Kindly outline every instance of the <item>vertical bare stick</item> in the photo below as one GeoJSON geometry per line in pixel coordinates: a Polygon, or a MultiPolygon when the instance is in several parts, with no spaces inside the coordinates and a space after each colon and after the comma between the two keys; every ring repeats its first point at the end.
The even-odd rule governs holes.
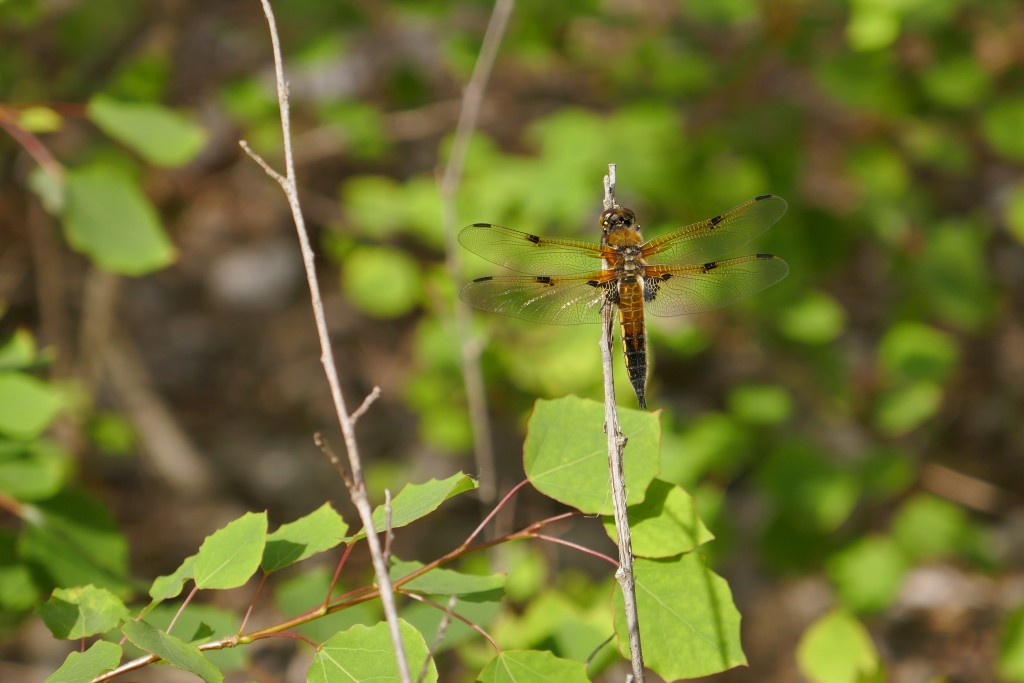
{"type": "MultiPolygon", "coordinates": [[[[605,429],[608,440],[608,454],[619,555],[619,567],[615,575],[623,593],[625,614],[628,628],[633,678],[638,683],[643,683],[645,679],[633,574],[633,558],[626,500],[626,488],[623,455],[627,439],[621,432],[618,417],[614,391],[612,348],[613,343],[614,309],[607,299],[602,307],[602,337],[600,343],[602,358],[606,416],[605,429]]],[[[609,164],[609,173],[604,179],[605,195],[603,205],[606,210],[615,207],[616,164],[609,164]]]]}
{"type": "Polygon", "coordinates": [[[321,294],[316,273],[314,252],[311,247],[298,195],[291,140],[289,102],[276,23],[269,0],[261,0],[271,36],[282,129],[286,172],[284,176],[274,170],[242,141],[242,147],[281,187],[287,198],[295,225],[305,268],[321,351],[321,359],[344,440],[353,482],[348,491],[364,527],[384,611],[388,623],[400,677],[402,683],[411,683],[411,676],[402,641],[393,590],[377,533],[374,529],[372,510],[367,495],[353,422],[345,404],[331,346],[321,294]]]}
{"type": "MultiPolygon", "coordinates": [[[[450,279],[457,282],[462,278],[462,265],[456,238],[456,214],[455,199],[462,176],[469,143],[477,122],[488,80],[515,0],[497,0],[494,7],[473,72],[465,90],[451,153],[440,184],[441,207],[446,246],[446,265],[450,279]]],[[[487,409],[485,389],[479,359],[481,349],[478,341],[472,339],[470,310],[460,299],[455,303],[455,317],[457,332],[460,341],[461,361],[474,442],[474,454],[479,482],[480,502],[489,507],[497,497],[497,486],[491,432],[487,409]]]]}

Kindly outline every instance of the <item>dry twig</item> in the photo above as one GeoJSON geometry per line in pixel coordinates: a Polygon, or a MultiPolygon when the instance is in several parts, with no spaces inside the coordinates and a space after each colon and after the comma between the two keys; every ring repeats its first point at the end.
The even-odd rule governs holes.
{"type": "MultiPolygon", "coordinates": [[[[606,412],[605,429],[608,440],[608,454],[619,554],[619,567],[615,575],[623,593],[625,614],[628,628],[631,659],[634,680],[641,683],[645,680],[635,592],[635,578],[633,574],[633,558],[626,500],[626,485],[624,472],[623,455],[627,439],[621,432],[618,417],[614,391],[612,355],[614,315],[614,308],[607,299],[602,307],[602,329],[601,348],[606,412]]],[[[609,173],[604,179],[604,209],[615,207],[615,164],[609,164],[609,173]]]]}
{"type": "Polygon", "coordinates": [[[278,97],[281,119],[286,173],[282,175],[273,169],[242,140],[241,146],[281,187],[288,201],[300,244],[321,351],[321,357],[345,445],[351,472],[350,496],[363,524],[380,593],[380,597],[389,628],[401,680],[405,683],[411,683],[411,676],[402,641],[392,585],[382,551],[380,540],[374,528],[372,510],[367,496],[352,416],[346,408],[334,359],[315,267],[315,260],[298,197],[291,140],[289,102],[276,23],[269,0],[261,0],[268,24],[272,41],[278,97]]]}
{"type": "MultiPolygon", "coordinates": [[[[450,156],[440,183],[440,195],[446,247],[446,265],[450,279],[457,282],[462,276],[462,265],[456,237],[456,213],[455,200],[461,180],[470,140],[478,119],[487,83],[515,0],[496,0],[474,70],[466,87],[450,156]]],[[[458,299],[455,304],[455,315],[457,334],[460,341],[461,360],[474,443],[474,454],[479,482],[479,495],[483,504],[489,506],[496,499],[497,487],[490,424],[487,412],[486,395],[479,359],[481,345],[471,339],[471,319],[469,307],[458,299]]]]}

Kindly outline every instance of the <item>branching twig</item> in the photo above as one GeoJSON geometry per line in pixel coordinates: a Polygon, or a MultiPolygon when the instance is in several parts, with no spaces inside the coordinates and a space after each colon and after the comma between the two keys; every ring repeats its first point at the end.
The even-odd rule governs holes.
{"type": "Polygon", "coordinates": [[[334,359],[315,267],[315,260],[299,201],[291,142],[289,102],[276,23],[269,0],[261,0],[271,35],[281,121],[286,172],[284,176],[275,171],[242,141],[243,148],[281,187],[287,198],[295,225],[305,268],[316,326],[321,348],[321,357],[348,456],[351,478],[350,496],[363,524],[379,588],[382,605],[389,627],[400,677],[403,683],[411,683],[411,677],[399,628],[398,616],[391,583],[378,536],[374,529],[372,510],[367,495],[352,417],[346,408],[334,359]]]}
{"type": "MultiPolygon", "coordinates": [[[[457,282],[462,278],[462,265],[456,237],[456,214],[455,199],[461,179],[470,140],[478,119],[487,83],[515,0],[496,0],[474,70],[465,90],[452,149],[440,183],[440,194],[446,249],[446,265],[450,279],[457,282]]],[[[479,495],[483,504],[488,507],[496,497],[497,487],[492,440],[483,377],[479,362],[480,344],[471,340],[471,320],[469,308],[459,299],[455,304],[455,318],[461,353],[461,361],[474,443],[474,454],[479,482],[479,495]]]]}
{"type": "MultiPolygon", "coordinates": [[[[619,567],[615,575],[623,593],[625,614],[627,623],[633,675],[636,683],[644,683],[643,661],[635,592],[635,579],[633,573],[633,558],[626,500],[626,486],[623,459],[626,437],[621,433],[614,393],[612,354],[614,311],[610,301],[606,300],[602,307],[602,336],[600,344],[602,357],[606,417],[605,428],[608,440],[608,457],[619,551],[619,567]]],[[[615,193],[616,185],[615,164],[609,164],[609,173],[604,179],[604,206],[606,210],[616,206],[615,193]]]]}
{"type": "Polygon", "coordinates": [[[457,602],[457,595],[451,595],[448,602],[441,620],[439,623],[434,639],[429,649],[429,655],[425,660],[415,683],[423,683],[429,670],[429,664],[431,659],[437,651],[443,641],[444,637],[451,622],[453,611],[457,602]]]}

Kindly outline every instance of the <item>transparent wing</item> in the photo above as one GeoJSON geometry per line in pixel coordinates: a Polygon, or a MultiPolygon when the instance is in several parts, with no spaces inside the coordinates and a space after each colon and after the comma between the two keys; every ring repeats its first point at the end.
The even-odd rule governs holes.
{"type": "Polygon", "coordinates": [[[789,272],[788,265],[781,259],[768,254],[758,254],[692,266],[651,266],[646,269],[645,290],[645,310],[657,316],[673,316],[714,310],[737,302],[782,280],[789,272]]]}
{"type": "Polygon", "coordinates": [[[606,289],[603,283],[608,280],[599,271],[590,274],[571,277],[484,277],[467,283],[461,291],[461,299],[475,308],[536,322],[555,324],[595,323],[600,321],[600,312],[606,289]]]}
{"type": "Polygon", "coordinates": [[[763,195],[739,205],[716,217],[687,226],[650,240],[642,246],[642,256],[648,264],[690,263],[701,263],[711,261],[745,244],[763,233],[785,213],[788,205],[782,198],[772,195],[763,195]]]}
{"type": "Polygon", "coordinates": [[[459,241],[461,245],[486,260],[518,272],[534,275],[567,275],[589,272],[601,267],[604,254],[601,245],[579,241],[545,238],[491,224],[479,223],[465,227],[459,234],[459,241]]]}

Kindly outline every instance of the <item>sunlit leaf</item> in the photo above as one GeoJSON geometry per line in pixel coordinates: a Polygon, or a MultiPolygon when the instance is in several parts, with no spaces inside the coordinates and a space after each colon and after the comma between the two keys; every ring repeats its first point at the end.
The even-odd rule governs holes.
{"type": "Polygon", "coordinates": [[[169,265],[175,258],[176,253],[160,222],[155,208],[142,192],[135,179],[117,166],[95,164],[74,169],[68,173],[65,205],[63,211],[64,228],[69,242],[74,249],[88,256],[104,270],[127,275],[142,275],[169,265]]]}
{"type": "Polygon", "coordinates": [[[48,600],[37,608],[37,612],[55,637],[62,639],[79,639],[107,632],[129,618],[128,609],[120,599],[109,591],[91,585],[66,589],[60,588],[55,589],[48,600]]]}
{"type": "Polygon", "coordinates": [[[861,622],[844,610],[837,609],[820,618],[807,629],[801,638],[797,650],[797,661],[803,674],[813,683],[862,683],[866,676],[871,676],[878,672],[880,665],[879,655],[866,629],[861,622]]]}
{"type": "Polygon", "coordinates": [[[959,357],[959,350],[954,339],[948,334],[927,325],[916,322],[904,322],[891,327],[883,338],[878,351],[879,361],[882,367],[894,377],[903,378],[942,381],[947,378],[955,367],[959,357]]]}
{"type": "MultiPolygon", "coordinates": [[[[527,426],[527,436],[524,445],[524,466],[531,483],[544,494],[589,514],[613,514],[608,463],[608,441],[603,429],[605,417],[603,404],[573,396],[550,401],[538,400],[527,426]]],[[[658,470],[660,428],[657,414],[629,409],[619,409],[621,431],[628,438],[624,458],[628,505],[639,503],[658,470]]]]}
{"type": "MultiPolygon", "coordinates": [[[[733,603],[731,592],[726,582],[708,568],[705,559],[696,552],[661,560],[637,558],[634,565],[638,614],[645,664],[667,680],[705,676],[745,664],[746,660],[740,641],[740,616],[733,603]]],[[[628,659],[628,633],[623,610],[621,592],[617,586],[614,590],[615,626],[620,652],[628,659]]]]}
{"type": "Polygon", "coordinates": [[[51,423],[61,406],[61,393],[49,384],[29,375],[16,372],[1,372],[0,377],[0,433],[23,439],[33,438],[42,433],[51,423]]]}
{"type": "Polygon", "coordinates": [[[262,567],[265,572],[272,572],[334,547],[344,540],[348,526],[329,503],[324,503],[320,508],[296,521],[282,525],[267,537],[267,541],[262,561],[262,567]]]}
{"type": "MultiPolygon", "coordinates": [[[[679,487],[655,479],[648,489],[643,502],[629,507],[628,512],[633,551],[636,556],[657,558],[674,556],[691,550],[713,539],[713,535],[705,526],[697,511],[694,501],[686,491],[679,487]]],[[[605,530],[613,541],[618,541],[614,517],[606,516],[602,519],[605,530]]]]}
{"type": "Polygon", "coordinates": [[[246,583],[259,568],[266,542],[267,522],[266,513],[254,513],[250,512],[231,522],[205,539],[196,556],[194,567],[196,585],[202,589],[228,589],[238,587],[246,583]]]}
{"type": "MultiPolygon", "coordinates": [[[[397,529],[430,514],[448,499],[467,491],[474,490],[477,486],[476,480],[460,472],[442,480],[432,479],[422,484],[408,484],[391,500],[391,529],[397,529]]],[[[384,506],[379,506],[373,511],[374,529],[378,532],[383,532],[387,523],[386,510],[384,506]]],[[[354,538],[362,538],[366,533],[361,530],[354,538]]]]}
{"type": "Polygon", "coordinates": [[[1012,160],[1024,160],[1024,98],[1017,97],[999,100],[987,106],[984,110],[982,117],[982,131],[987,142],[995,151],[1012,160]]]}
{"type": "Polygon", "coordinates": [[[1001,630],[998,657],[997,669],[1002,679],[1016,683],[1024,682],[1024,607],[1018,607],[1009,614],[1001,630]]]}
{"type": "Polygon", "coordinates": [[[0,491],[19,501],[41,500],[54,496],[65,483],[70,475],[73,464],[72,457],[55,443],[43,440],[36,440],[24,442],[0,440],[0,491]]]}
{"type": "Polygon", "coordinates": [[[728,398],[730,410],[737,418],[749,423],[766,425],[777,424],[788,419],[793,410],[792,399],[787,389],[777,385],[763,384],[747,384],[739,387],[731,392],[728,398]]]}
{"type": "Polygon", "coordinates": [[[808,344],[823,344],[835,340],[842,332],[845,326],[845,310],[831,297],[821,292],[810,292],[783,312],[779,319],[779,327],[782,333],[791,339],[808,344]]]}
{"type": "Polygon", "coordinates": [[[162,166],[180,166],[192,160],[201,149],[206,139],[206,132],[176,111],[152,102],[130,102],[120,101],[104,95],[97,95],[90,101],[87,111],[89,117],[110,136],[130,147],[151,163],[162,166]]]}
{"type": "Polygon", "coordinates": [[[73,652],[69,653],[64,663],[53,673],[45,679],[43,683],[81,683],[85,681],[90,681],[101,674],[112,670],[118,666],[121,658],[121,649],[117,644],[103,640],[93,643],[85,652],[73,652]]]}
{"type": "Polygon", "coordinates": [[[421,275],[418,263],[406,253],[389,247],[362,247],[351,252],[345,260],[342,272],[342,287],[349,299],[363,312],[380,318],[391,318],[403,315],[412,310],[422,295],[421,275]]]}
{"type": "Polygon", "coordinates": [[[827,571],[847,607],[858,612],[874,612],[885,608],[895,599],[910,561],[892,538],[881,536],[868,536],[857,541],[833,556],[828,562],[827,571]]]}
{"type": "Polygon", "coordinates": [[[587,683],[591,679],[587,676],[586,668],[582,662],[560,659],[550,652],[544,651],[513,651],[505,650],[492,660],[487,665],[478,675],[476,680],[481,683],[556,683],[587,683]]]}
{"type": "MultiPolygon", "coordinates": [[[[371,627],[357,625],[330,638],[319,648],[307,673],[307,683],[333,683],[341,681],[399,680],[398,667],[388,625],[383,621],[371,627]]],[[[427,673],[423,680],[427,683],[433,683],[438,680],[437,670],[423,637],[419,632],[404,620],[399,620],[399,629],[407,662],[411,672],[418,676],[425,662],[429,660],[427,673]]]]}
{"type": "Polygon", "coordinates": [[[878,400],[875,412],[875,424],[883,432],[892,436],[898,436],[913,430],[935,415],[941,405],[943,395],[941,387],[931,381],[918,381],[911,384],[892,389],[882,394],[878,400]]]}

